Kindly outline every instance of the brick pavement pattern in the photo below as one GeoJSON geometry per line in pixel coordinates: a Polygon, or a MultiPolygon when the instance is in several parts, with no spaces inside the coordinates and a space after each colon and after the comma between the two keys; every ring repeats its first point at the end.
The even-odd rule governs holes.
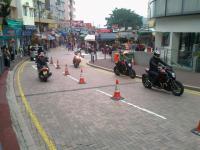
{"type": "MultiPolygon", "coordinates": [[[[84,76],[87,80],[87,84],[80,85],[69,77],[63,76],[63,69],[67,62],[70,75],[77,79],[80,77],[80,68],[75,69],[72,64],[72,55],[67,53],[64,49],[53,51],[48,56],[58,57],[62,68],[58,71],[53,65],[49,66],[53,74],[47,83],[43,83],[38,80],[37,71],[31,67],[35,63],[29,63],[25,66],[23,74],[21,78],[21,82],[25,94],[34,112],[35,112],[49,136],[52,137],[58,147],[62,150],[200,150],[200,138],[190,132],[196,125],[200,115],[199,109],[200,105],[199,100],[199,96],[186,93],[181,97],[176,97],[169,93],[157,90],[144,89],[140,79],[132,79],[124,76],[120,77],[120,90],[122,95],[128,102],[145,108],[165,116],[168,119],[164,120],[159,118],[118,101],[114,101],[108,96],[96,91],[98,89],[112,95],[114,91],[116,77],[113,73],[104,71],[89,67],[82,62],[80,66],[84,68],[84,76]]],[[[16,97],[20,94],[16,92],[16,97]]]]}

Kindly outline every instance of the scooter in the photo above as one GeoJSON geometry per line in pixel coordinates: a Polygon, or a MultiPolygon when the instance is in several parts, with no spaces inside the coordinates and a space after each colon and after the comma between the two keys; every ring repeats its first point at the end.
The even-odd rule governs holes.
{"type": "Polygon", "coordinates": [[[132,67],[132,63],[131,62],[123,61],[125,60],[121,61],[117,61],[119,62],[115,63],[114,72],[118,77],[120,74],[126,75],[131,77],[132,79],[136,77],[136,73],[134,69],[132,67]]]}
{"type": "Polygon", "coordinates": [[[38,76],[41,81],[47,82],[47,80],[51,75],[50,71],[49,73],[49,68],[46,66],[44,66],[40,69],[38,69],[38,76]]]}
{"type": "Polygon", "coordinates": [[[146,74],[143,74],[142,77],[142,82],[145,88],[147,88],[151,89],[153,87],[160,88],[158,89],[163,89],[167,91],[171,91],[175,96],[180,96],[182,95],[184,91],[184,87],[182,83],[176,80],[176,75],[172,68],[170,67],[162,66],[160,67],[159,68],[159,73],[158,80],[157,82],[153,84],[152,81],[151,76],[152,76],[149,70],[149,68],[146,68],[146,74]]]}
{"type": "Polygon", "coordinates": [[[78,68],[81,61],[81,53],[78,51],[74,53],[75,55],[73,59],[73,63],[75,68],[78,68]]]}

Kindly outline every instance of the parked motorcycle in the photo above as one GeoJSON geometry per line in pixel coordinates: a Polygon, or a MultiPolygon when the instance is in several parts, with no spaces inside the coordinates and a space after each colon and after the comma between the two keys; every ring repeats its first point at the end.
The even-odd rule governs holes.
{"type": "Polygon", "coordinates": [[[75,55],[73,59],[73,63],[75,68],[78,68],[81,61],[81,53],[78,51],[74,53],[75,55]]]}
{"type": "Polygon", "coordinates": [[[158,80],[157,82],[153,84],[151,79],[151,75],[149,71],[149,68],[146,68],[146,74],[143,74],[142,77],[142,82],[145,88],[149,88],[149,89],[153,87],[159,88],[163,89],[167,91],[171,91],[175,96],[180,96],[182,95],[184,91],[184,87],[182,83],[176,80],[176,75],[172,68],[171,67],[161,66],[163,67],[159,67],[159,75],[158,80]]]}
{"type": "Polygon", "coordinates": [[[38,75],[40,80],[46,82],[47,82],[47,80],[51,75],[49,71],[49,68],[46,66],[44,66],[40,69],[38,69],[38,75]]]}
{"type": "Polygon", "coordinates": [[[136,73],[134,69],[132,67],[132,63],[131,62],[127,62],[123,60],[124,61],[118,61],[116,64],[115,62],[114,73],[119,76],[121,74],[129,76],[132,78],[135,78],[136,77],[136,73]]]}

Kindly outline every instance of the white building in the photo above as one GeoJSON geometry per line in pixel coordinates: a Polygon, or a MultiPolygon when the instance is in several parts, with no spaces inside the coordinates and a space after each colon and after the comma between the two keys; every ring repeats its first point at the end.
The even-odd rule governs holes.
{"type": "Polygon", "coordinates": [[[24,38],[21,38],[20,42],[22,46],[25,45],[27,45],[31,43],[31,38],[32,34],[36,29],[36,27],[34,21],[34,5],[33,0],[19,0],[21,1],[17,1],[16,5],[17,3],[18,18],[22,20],[23,24],[22,31],[22,37],[24,38]]]}
{"type": "Polygon", "coordinates": [[[149,26],[154,28],[156,32],[155,33],[155,47],[161,51],[162,56],[164,60],[171,64],[182,68],[191,70],[195,70],[196,66],[196,57],[194,57],[194,52],[200,50],[200,13],[199,15],[200,9],[200,0],[149,0],[148,16],[149,20],[149,26]]]}

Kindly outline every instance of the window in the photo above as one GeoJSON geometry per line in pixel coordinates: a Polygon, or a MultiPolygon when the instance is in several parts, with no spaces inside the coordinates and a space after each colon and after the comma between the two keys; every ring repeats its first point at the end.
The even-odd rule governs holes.
{"type": "Polygon", "coordinates": [[[168,32],[164,33],[163,32],[162,41],[162,46],[169,46],[170,40],[170,33],[168,32]]]}
{"type": "Polygon", "coordinates": [[[27,7],[25,6],[23,6],[23,10],[24,16],[27,16],[27,7]]]}
{"type": "Polygon", "coordinates": [[[34,17],[34,10],[31,8],[29,9],[30,13],[30,17],[34,17]]]}
{"type": "Polygon", "coordinates": [[[166,12],[167,14],[165,15],[172,15],[181,14],[182,12],[182,1],[178,0],[167,0],[167,7],[166,12]]]}
{"type": "Polygon", "coordinates": [[[165,16],[165,10],[166,0],[156,0],[155,13],[157,17],[161,16],[165,16]]]}
{"type": "Polygon", "coordinates": [[[200,8],[200,1],[198,0],[183,0],[183,12],[186,13],[199,12],[200,8]]]}
{"type": "Polygon", "coordinates": [[[199,49],[200,45],[200,33],[180,33],[180,39],[178,55],[178,62],[179,64],[184,66],[189,67],[191,68],[193,65],[192,60],[193,62],[193,52],[199,49]]]}

